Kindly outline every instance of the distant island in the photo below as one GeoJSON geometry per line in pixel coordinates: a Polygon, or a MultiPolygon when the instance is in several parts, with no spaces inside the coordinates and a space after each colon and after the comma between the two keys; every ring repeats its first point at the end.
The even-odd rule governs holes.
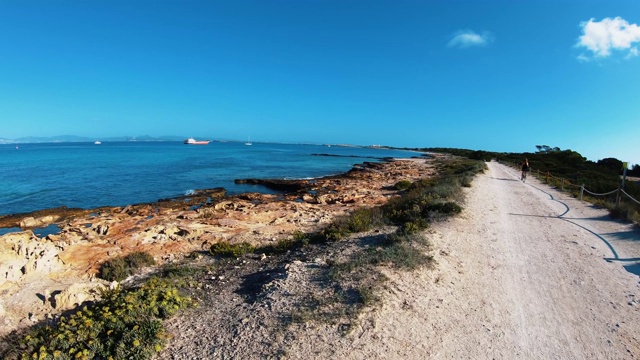
{"type": "Polygon", "coordinates": [[[182,141],[187,137],[175,136],[166,136],[154,137],[145,135],[133,137],[133,136],[110,137],[100,138],[95,138],[72,135],[59,135],[61,136],[43,137],[38,137],[34,136],[17,138],[13,139],[0,138],[0,144],[41,143],[70,142],[93,142],[97,140],[104,142],[141,141],[182,141]]]}

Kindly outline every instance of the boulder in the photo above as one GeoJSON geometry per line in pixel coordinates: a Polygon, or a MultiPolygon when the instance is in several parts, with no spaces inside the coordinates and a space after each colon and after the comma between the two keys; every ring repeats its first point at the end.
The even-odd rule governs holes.
{"type": "Polygon", "coordinates": [[[33,235],[32,231],[27,231],[19,233],[13,233],[0,236],[0,276],[0,283],[7,281],[19,281],[23,276],[39,274],[47,274],[62,267],[62,263],[59,259],[58,255],[60,250],[53,243],[46,241],[42,241],[33,235]]]}
{"type": "Polygon", "coordinates": [[[102,223],[97,225],[92,228],[93,231],[100,235],[107,235],[107,234],[109,230],[109,225],[105,223],[102,223]]]}
{"type": "Polygon", "coordinates": [[[302,200],[308,203],[315,204],[319,203],[318,202],[317,199],[313,196],[308,194],[304,194],[302,197],[302,200]]]}
{"type": "Polygon", "coordinates": [[[38,227],[45,225],[48,225],[58,220],[61,217],[57,215],[56,216],[52,215],[47,215],[36,218],[34,217],[25,217],[20,221],[19,226],[23,229],[38,227]]]}
{"type": "Polygon", "coordinates": [[[29,228],[33,228],[37,226],[37,222],[36,222],[35,218],[31,217],[25,217],[19,224],[20,228],[25,229],[29,228]]]}
{"type": "Polygon", "coordinates": [[[54,297],[54,302],[56,310],[63,310],[75,308],[86,301],[96,301],[99,297],[100,289],[104,288],[104,285],[97,283],[75,283],[62,291],[54,297]]]}

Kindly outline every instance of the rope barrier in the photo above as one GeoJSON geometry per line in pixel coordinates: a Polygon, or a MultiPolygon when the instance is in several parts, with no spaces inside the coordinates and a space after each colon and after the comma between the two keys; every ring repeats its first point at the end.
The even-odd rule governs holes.
{"type": "Polygon", "coordinates": [[[622,189],[620,189],[623,194],[625,195],[631,200],[640,205],[640,201],[639,201],[635,199],[627,193],[622,189]]]}
{"type": "Polygon", "coordinates": [[[584,187],[584,191],[592,195],[597,196],[604,196],[612,194],[618,191],[618,189],[616,189],[612,191],[605,193],[599,194],[601,193],[594,193],[590,191],[585,188],[584,187]]]}
{"type": "MultiPolygon", "coordinates": [[[[557,177],[550,174],[550,172],[541,175],[539,170],[537,170],[538,176],[542,176],[546,177],[547,181],[550,179],[554,179],[558,180],[562,182],[562,190],[566,186],[571,186],[576,187],[581,189],[580,199],[582,199],[582,192],[585,192],[594,196],[605,196],[613,194],[619,191],[620,192],[625,195],[631,200],[640,205],[640,201],[639,201],[624,191],[625,190],[620,188],[604,193],[595,193],[588,190],[583,185],[579,185],[573,184],[566,179],[557,177]]],[[[512,163],[516,169],[519,169],[519,163],[512,163]]]]}

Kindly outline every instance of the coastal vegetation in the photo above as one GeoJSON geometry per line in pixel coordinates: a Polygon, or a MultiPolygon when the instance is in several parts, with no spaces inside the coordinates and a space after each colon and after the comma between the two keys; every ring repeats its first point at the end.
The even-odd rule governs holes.
{"type": "Polygon", "coordinates": [[[162,321],[180,310],[193,305],[190,299],[179,294],[178,289],[169,282],[157,277],[153,277],[139,287],[127,289],[119,287],[112,290],[106,290],[102,295],[102,300],[91,305],[83,307],[69,315],[63,315],[54,323],[32,329],[20,340],[18,345],[5,356],[9,359],[147,359],[160,350],[166,339],[162,321]]]}
{"type": "Polygon", "coordinates": [[[360,244],[349,249],[343,248],[341,252],[347,254],[330,261],[326,274],[327,287],[336,289],[336,295],[327,297],[311,297],[312,301],[302,302],[291,315],[292,322],[304,322],[313,319],[334,323],[340,320],[349,324],[343,331],[348,332],[360,311],[380,303],[379,291],[387,278],[381,270],[381,266],[403,270],[412,270],[431,265],[432,257],[427,254],[429,242],[421,231],[429,227],[429,224],[460,212],[462,208],[458,203],[463,199],[460,190],[476,174],[485,170],[485,164],[481,161],[457,158],[437,162],[438,176],[412,182],[402,194],[379,207],[360,209],[337,221],[316,234],[297,235],[297,240],[287,243],[293,248],[299,248],[308,243],[337,242],[354,237],[361,240],[360,244]],[[396,230],[382,232],[383,228],[396,230]],[[363,232],[370,235],[362,237],[363,232]]]}

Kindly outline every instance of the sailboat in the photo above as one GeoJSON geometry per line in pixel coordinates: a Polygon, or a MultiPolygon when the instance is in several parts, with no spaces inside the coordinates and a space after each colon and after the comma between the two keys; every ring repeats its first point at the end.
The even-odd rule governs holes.
{"type": "Polygon", "coordinates": [[[249,146],[253,144],[252,143],[250,140],[250,137],[248,137],[248,141],[244,143],[246,144],[245,145],[249,146]]]}

